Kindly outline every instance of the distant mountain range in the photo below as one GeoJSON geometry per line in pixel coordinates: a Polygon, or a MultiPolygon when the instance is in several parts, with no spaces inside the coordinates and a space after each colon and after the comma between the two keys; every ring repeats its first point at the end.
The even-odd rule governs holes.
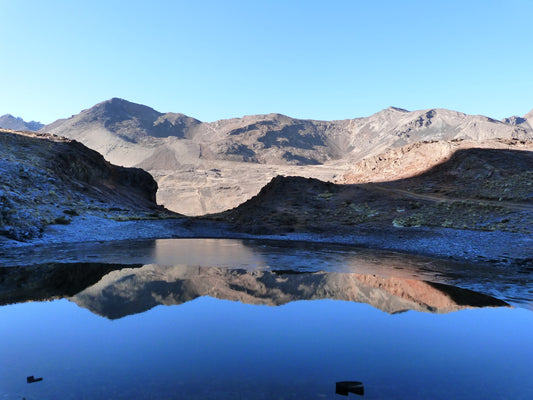
{"type": "Polygon", "coordinates": [[[45,126],[44,124],[34,121],[27,122],[23,120],[23,119],[19,117],[15,117],[10,114],[6,114],[1,116],[0,117],[0,128],[17,130],[24,131],[37,131],[45,126]]]}
{"type": "Polygon", "coordinates": [[[334,121],[322,121],[295,119],[281,114],[254,115],[206,123],[180,113],[162,113],[146,106],[114,98],[98,104],[67,119],[62,119],[44,127],[40,130],[74,139],[103,154],[106,159],[118,165],[141,167],[151,173],[159,184],[158,201],[171,210],[190,215],[198,215],[222,211],[237,206],[253,196],[276,175],[295,175],[341,182],[347,174],[354,178],[353,167],[366,160],[378,161],[373,173],[380,170],[380,155],[421,142],[447,142],[461,139],[474,144],[497,138],[506,139],[533,140],[533,110],[522,117],[514,116],[501,121],[478,115],[470,115],[444,109],[409,111],[400,108],[390,107],[368,117],[334,121]]]}
{"type": "Polygon", "coordinates": [[[42,128],[43,131],[75,139],[88,144],[113,162],[153,169],[168,169],[173,166],[178,166],[191,159],[222,160],[278,165],[316,165],[343,159],[358,160],[369,155],[375,155],[388,149],[426,140],[450,140],[459,138],[477,140],[500,138],[533,139],[532,117],[533,111],[523,117],[510,117],[503,122],[477,115],[470,115],[444,109],[435,109],[410,112],[400,108],[390,107],[369,117],[335,121],[321,121],[296,119],[280,114],[255,115],[206,123],[182,114],[158,112],[149,107],[115,98],[98,104],[70,118],[57,121],[42,128]],[[139,145],[145,150],[133,157],[125,149],[132,149],[139,145]]]}

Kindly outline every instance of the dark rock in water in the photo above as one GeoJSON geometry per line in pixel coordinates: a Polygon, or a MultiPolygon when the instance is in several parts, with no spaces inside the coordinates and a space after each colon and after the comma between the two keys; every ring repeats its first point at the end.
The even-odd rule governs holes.
{"type": "Polygon", "coordinates": [[[347,396],[348,396],[349,393],[352,393],[363,396],[364,394],[364,390],[363,383],[355,381],[342,381],[336,383],[336,394],[347,396]]]}
{"type": "Polygon", "coordinates": [[[43,380],[43,379],[41,376],[40,378],[36,378],[33,376],[28,376],[27,379],[27,383],[33,383],[38,382],[43,380]]]}

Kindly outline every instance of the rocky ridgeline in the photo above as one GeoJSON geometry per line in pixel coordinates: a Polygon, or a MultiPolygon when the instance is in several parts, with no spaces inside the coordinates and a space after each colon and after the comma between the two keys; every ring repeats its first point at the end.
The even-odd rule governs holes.
{"type": "Polygon", "coordinates": [[[44,124],[36,121],[32,121],[28,122],[24,121],[21,117],[15,117],[10,114],[6,114],[0,117],[0,128],[16,130],[25,131],[37,131],[43,128],[44,124]]]}
{"type": "MultiPolygon", "coordinates": [[[[118,165],[140,167],[151,173],[160,185],[158,197],[163,205],[174,211],[189,215],[201,215],[230,209],[251,198],[276,175],[295,175],[328,180],[333,180],[350,172],[355,163],[420,142],[462,140],[469,143],[495,139],[533,141],[532,114],[500,121],[478,115],[471,115],[444,109],[436,109],[412,111],[390,107],[367,117],[333,121],[322,121],[298,119],[279,114],[253,115],[207,123],[178,113],[162,113],[143,105],[114,98],[98,104],[67,119],[63,119],[46,126],[41,130],[74,139],[99,152],[108,160],[118,165]]],[[[433,158],[431,152],[418,162],[420,172],[432,166],[433,158]]],[[[380,163],[374,173],[379,174],[380,163]]]]}
{"type": "Polygon", "coordinates": [[[18,240],[26,240],[39,236],[45,226],[51,224],[69,224],[72,218],[83,218],[84,215],[91,214],[120,219],[125,218],[156,216],[164,210],[156,205],[155,199],[157,184],[148,173],[140,169],[119,167],[111,164],[96,152],[75,141],[53,135],[30,132],[22,132],[0,129],[0,236],[18,240]]]}

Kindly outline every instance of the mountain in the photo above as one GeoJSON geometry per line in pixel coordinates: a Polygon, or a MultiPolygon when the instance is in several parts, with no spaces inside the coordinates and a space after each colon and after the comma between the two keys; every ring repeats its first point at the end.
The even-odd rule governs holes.
{"type": "Polygon", "coordinates": [[[525,130],[533,130],[533,110],[530,111],[530,112],[526,114],[522,117],[516,116],[517,115],[507,118],[503,119],[502,122],[512,125],[521,127],[525,130]]]}
{"type": "Polygon", "coordinates": [[[475,116],[443,109],[412,111],[391,107],[369,117],[335,121],[320,121],[296,119],[279,114],[256,115],[205,123],[182,114],[160,113],[146,106],[115,98],[103,102],[72,117],[43,127],[41,131],[72,138],[103,154],[105,158],[118,165],[141,167],[151,173],[159,183],[158,201],[168,208],[185,214],[196,215],[222,211],[236,206],[254,195],[276,175],[297,175],[333,181],[348,172],[351,166],[365,158],[377,156],[387,151],[422,141],[445,141],[461,139],[474,142],[497,138],[527,140],[533,139],[533,131],[529,125],[506,123],[482,116],[475,116]]]}
{"type": "MultiPolygon", "coordinates": [[[[422,226],[489,231],[495,230],[533,234],[533,143],[508,140],[500,142],[505,148],[465,148],[454,151],[449,158],[417,175],[395,180],[362,184],[336,184],[311,178],[277,176],[273,179],[254,197],[235,208],[211,217],[236,225],[237,230],[259,234],[279,234],[291,232],[313,232],[339,235],[360,232],[367,226],[385,231],[393,227],[405,227],[422,226]]],[[[344,180],[349,181],[353,178],[349,173],[344,180]]]]}
{"type": "Polygon", "coordinates": [[[33,121],[27,122],[23,120],[23,119],[19,117],[15,117],[10,114],[6,114],[0,117],[0,128],[16,130],[25,131],[37,131],[45,126],[39,122],[33,121]]]}
{"type": "Polygon", "coordinates": [[[68,224],[75,217],[82,218],[87,215],[102,215],[107,217],[119,213],[124,216],[156,213],[163,210],[157,206],[155,199],[157,184],[147,172],[137,168],[126,168],[113,165],[107,161],[97,152],[76,141],[48,134],[15,131],[0,129],[0,212],[0,238],[5,237],[18,240],[25,240],[38,236],[47,224],[68,224]]]}
{"type": "Polygon", "coordinates": [[[395,313],[411,310],[441,313],[455,311],[466,308],[490,306],[507,306],[504,302],[489,296],[443,284],[395,277],[384,278],[376,276],[353,273],[278,271],[251,271],[212,267],[162,266],[150,264],[139,268],[115,270],[110,272],[98,282],[73,296],[71,300],[80,306],[86,308],[99,315],[114,319],[146,311],[159,304],[170,305],[178,305],[202,296],[207,296],[249,304],[277,306],[300,300],[332,299],[365,303],[389,313],[395,313]]]}

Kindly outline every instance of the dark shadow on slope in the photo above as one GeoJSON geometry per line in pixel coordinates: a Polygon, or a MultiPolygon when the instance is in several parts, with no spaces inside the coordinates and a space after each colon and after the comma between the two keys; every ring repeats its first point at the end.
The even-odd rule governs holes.
{"type": "Polygon", "coordinates": [[[463,198],[507,201],[529,202],[533,201],[533,152],[508,149],[496,149],[470,148],[457,150],[449,159],[417,175],[412,177],[389,182],[379,183],[383,186],[389,186],[418,191],[422,193],[435,193],[445,196],[463,198]]]}
{"type": "Polygon", "coordinates": [[[474,307],[504,307],[509,306],[509,304],[499,299],[479,293],[474,291],[440,283],[426,281],[427,284],[433,287],[441,292],[446,294],[458,305],[474,307]]]}
{"type": "Polygon", "coordinates": [[[254,197],[235,208],[211,217],[235,224],[236,229],[255,234],[275,234],[293,232],[304,232],[341,234],[357,232],[356,227],[364,225],[382,228],[424,226],[477,230],[506,230],[512,232],[528,231],[532,222],[522,211],[531,205],[533,198],[533,152],[512,150],[479,149],[474,148],[458,151],[448,160],[414,177],[376,184],[359,184],[341,185],[312,178],[276,176],[254,197]],[[518,203],[518,208],[503,202],[518,203]]]}

